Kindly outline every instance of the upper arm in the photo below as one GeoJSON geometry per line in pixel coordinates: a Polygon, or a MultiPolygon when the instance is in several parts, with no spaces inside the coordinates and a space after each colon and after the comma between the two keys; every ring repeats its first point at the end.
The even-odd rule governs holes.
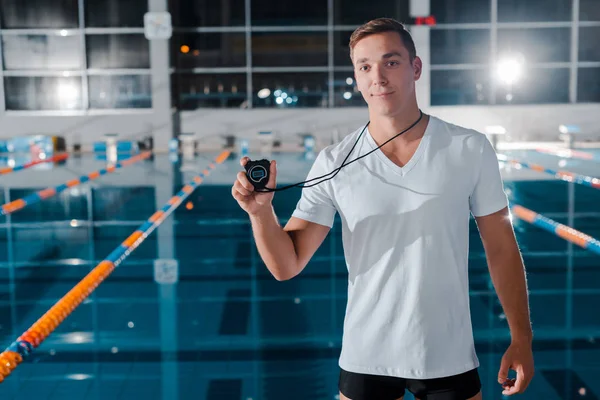
{"type": "Polygon", "coordinates": [[[499,254],[508,254],[517,249],[516,241],[512,224],[510,218],[508,206],[498,211],[488,215],[476,217],[475,218],[485,251],[489,258],[499,254]]]}
{"type": "Polygon", "coordinates": [[[296,274],[299,274],[306,266],[316,251],[323,242],[330,230],[330,227],[298,218],[292,216],[284,228],[284,229],[290,236],[292,240],[297,257],[298,267],[296,274]]]}

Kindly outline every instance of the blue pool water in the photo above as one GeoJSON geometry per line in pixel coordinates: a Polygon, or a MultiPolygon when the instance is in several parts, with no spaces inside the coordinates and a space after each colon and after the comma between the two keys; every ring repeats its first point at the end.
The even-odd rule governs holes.
{"type": "MultiPolygon", "coordinates": [[[[4,383],[0,384],[0,399],[208,399],[212,400],[335,399],[337,395],[338,359],[346,300],[347,276],[341,243],[339,220],[302,274],[286,283],[273,280],[257,254],[246,215],[230,196],[230,187],[240,166],[234,156],[215,170],[191,196],[111,274],[4,383]],[[176,261],[178,280],[177,284],[156,283],[169,276],[155,276],[155,260],[176,261]]],[[[134,165],[0,219],[0,344],[4,349],[160,207],[212,159],[216,152],[188,163],[171,163],[166,155],[134,165]]],[[[528,272],[532,321],[535,331],[536,374],[526,394],[515,398],[534,399],[599,399],[600,393],[600,257],[517,219],[515,229],[528,272]]],[[[509,341],[507,323],[491,285],[481,242],[472,220],[470,242],[470,273],[471,311],[485,399],[503,398],[496,380],[500,358],[509,341]]],[[[573,214],[569,216],[569,184],[538,173],[506,170],[503,175],[511,203],[525,206],[564,224],[572,219],[573,227],[599,239],[600,235],[600,190],[577,185],[573,187],[573,214]]],[[[53,169],[23,171],[0,179],[0,201],[4,203],[103,167],[102,162],[85,156],[53,169]]],[[[571,160],[559,168],[557,157],[521,151],[509,155],[555,168],[599,176],[600,163],[571,160]]],[[[312,162],[301,155],[279,154],[281,184],[303,180],[312,162]]],[[[295,189],[275,194],[274,209],[284,225],[301,193],[295,189]]]]}

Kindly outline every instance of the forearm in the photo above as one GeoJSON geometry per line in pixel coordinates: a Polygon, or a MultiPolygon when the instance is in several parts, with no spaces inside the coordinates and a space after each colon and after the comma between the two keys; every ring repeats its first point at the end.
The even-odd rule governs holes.
{"type": "Polygon", "coordinates": [[[500,248],[496,249],[487,256],[492,281],[507,319],[513,341],[525,341],[530,342],[532,339],[532,331],[530,319],[528,294],[525,270],[521,256],[516,243],[507,244],[506,248],[500,248]]]}
{"type": "Polygon", "coordinates": [[[260,255],[268,269],[277,280],[284,280],[292,278],[296,273],[297,269],[298,259],[293,242],[289,234],[283,229],[279,223],[272,207],[268,207],[265,211],[255,215],[250,215],[250,219],[257,248],[260,255]]]}

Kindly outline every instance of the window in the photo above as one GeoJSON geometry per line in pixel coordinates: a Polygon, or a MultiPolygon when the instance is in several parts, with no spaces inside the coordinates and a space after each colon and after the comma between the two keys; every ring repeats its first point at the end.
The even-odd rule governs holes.
{"type": "Polygon", "coordinates": [[[306,107],[327,107],[328,103],[328,73],[255,73],[253,76],[253,107],[274,107],[283,108],[306,107]]]}
{"type": "Polygon", "coordinates": [[[447,105],[462,105],[489,104],[490,82],[488,70],[483,69],[465,70],[450,70],[446,71],[440,70],[435,70],[431,71],[431,104],[436,106],[447,105]]]}
{"type": "Polygon", "coordinates": [[[70,36],[36,35],[3,35],[2,40],[2,45],[4,56],[4,68],[7,70],[12,70],[51,69],[56,70],[81,69],[82,63],[81,57],[80,36],[76,35],[70,36]]]}
{"type": "Polygon", "coordinates": [[[484,64],[489,62],[490,52],[489,53],[490,41],[490,30],[485,29],[453,30],[442,30],[434,29],[430,31],[431,55],[431,61],[432,65],[447,64],[464,64],[475,63],[484,64]]]}
{"type": "Polygon", "coordinates": [[[525,22],[572,21],[572,0],[498,0],[498,22],[525,22]]]}
{"type": "Polygon", "coordinates": [[[288,66],[294,67],[299,66],[328,66],[328,57],[327,32],[300,32],[278,33],[253,33],[252,38],[252,60],[253,66],[261,67],[288,66]]]}
{"type": "Polygon", "coordinates": [[[525,71],[523,76],[520,81],[510,87],[499,85],[496,92],[496,100],[498,104],[534,104],[557,103],[569,103],[569,69],[564,68],[558,69],[530,68],[525,71]]]}
{"type": "Polygon", "coordinates": [[[409,18],[409,0],[373,0],[367,1],[345,0],[336,0],[334,3],[334,25],[360,25],[372,19],[382,17],[389,17],[394,18],[402,22],[406,22],[409,18]]]}
{"type": "Polygon", "coordinates": [[[334,107],[365,106],[367,105],[361,94],[358,90],[354,78],[354,73],[350,71],[348,72],[336,72],[334,75],[334,80],[333,84],[334,88],[334,107]]]}
{"type": "Polygon", "coordinates": [[[145,14],[148,10],[148,0],[85,0],[85,16],[86,26],[93,27],[143,27],[144,23],[143,19],[145,14]]]}
{"type": "Polygon", "coordinates": [[[177,73],[172,75],[172,84],[174,96],[179,96],[174,100],[179,103],[179,108],[183,110],[192,110],[205,107],[218,108],[243,108],[247,103],[247,79],[246,74],[191,74],[177,73]]]}
{"type": "Polygon", "coordinates": [[[211,0],[196,0],[192,1],[174,0],[169,0],[169,11],[171,12],[174,26],[179,27],[214,27],[241,26],[245,25],[245,0],[223,0],[219,1],[211,0]]]}
{"type": "Polygon", "coordinates": [[[568,62],[570,59],[570,28],[536,28],[534,29],[498,29],[498,45],[499,57],[502,58],[506,55],[522,54],[526,63],[553,62],[568,62]]]}
{"type": "Polygon", "coordinates": [[[187,34],[175,34],[172,40],[173,47],[171,52],[172,58],[172,65],[179,69],[189,69],[199,67],[242,67],[246,65],[246,42],[244,33],[191,33],[187,34]]]}
{"type": "Polygon", "coordinates": [[[73,76],[75,77],[4,77],[4,84],[6,107],[7,110],[73,110],[82,108],[82,84],[81,77],[73,76]]]}
{"type": "Polygon", "coordinates": [[[88,77],[89,89],[89,96],[90,108],[97,109],[141,108],[152,108],[151,87],[151,79],[150,75],[132,75],[116,76],[112,75],[104,76],[92,76],[88,77]]]}
{"type": "Polygon", "coordinates": [[[579,35],[579,53],[578,60],[581,61],[597,62],[600,61],[600,47],[598,43],[598,38],[600,38],[600,27],[584,27],[580,28],[579,35]]]}
{"type": "Polygon", "coordinates": [[[112,34],[108,35],[87,35],[86,39],[87,43],[87,56],[88,68],[150,68],[149,51],[149,41],[141,34],[112,34]]]}
{"type": "Polygon", "coordinates": [[[579,68],[578,73],[578,102],[591,102],[600,103],[600,68],[579,68]]]}
{"type": "Polygon", "coordinates": [[[271,26],[275,25],[280,26],[309,25],[326,25],[328,16],[327,0],[281,1],[283,0],[251,0],[252,25],[257,26],[271,26]]]}
{"type": "Polygon", "coordinates": [[[336,31],[333,33],[334,47],[334,65],[339,66],[352,66],[352,62],[350,56],[349,41],[353,31],[336,31]]]}
{"type": "Polygon", "coordinates": [[[431,0],[431,14],[435,16],[438,23],[483,23],[491,21],[491,0],[431,0]]]}
{"type": "Polygon", "coordinates": [[[600,8],[597,0],[580,0],[580,20],[585,21],[600,21],[600,8]]]}
{"type": "Polygon", "coordinates": [[[3,29],[7,29],[46,28],[51,29],[74,28],[78,28],[78,0],[0,0],[0,11],[1,25],[3,29]]]}

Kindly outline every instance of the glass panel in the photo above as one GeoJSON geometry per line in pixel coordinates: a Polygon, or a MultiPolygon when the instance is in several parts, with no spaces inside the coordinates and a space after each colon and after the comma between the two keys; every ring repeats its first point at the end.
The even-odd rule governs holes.
{"type": "Polygon", "coordinates": [[[600,102],[600,68],[578,68],[578,102],[600,102]]]}
{"type": "MultiPolygon", "coordinates": [[[[41,202],[36,203],[29,206],[19,212],[12,214],[12,222],[17,223],[59,221],[69,221],[72,219],[80,219],[87,220],[87,203],[86,190],[76,186],[68,190],[66,190],[41,202]]],[[[19,199],[32,194],[41,189],[45,189],[47,186],[28,189],[10,189],[10,196],[11,200],[19,199]]]]}
{"type": "Polygon", "coordinates": [[[500,57],[510,54],[522,54],[526,63],[547,62],[568,62],[570,59],[570,28],[538,28],[534,29],[498,29],[498,49],[500,57]]]}
{"type": "Polygon", "coordinates": [[[78,21],[78,2],[74,0],[0,0],[0,11],[1,25],[3,29],[47,28],[76,28],[79,26],[78,21]]]}
{"type": "Polygon", "coordinates": [[[584,27],[580,28],[579,41],[579,55],[578,57],[579,61],[600,61],[600,47],[599,43],[600,33],[600,27],[584,27]]]}
{"type": "Polygon", "coordinates": [[[334,65],[339,66],[352,66],[352,62],[350,56],[349,41],[353,31],[335,31],[333,35],[334,45],[334,65]]]}
{"type": "Polygon", "coordinates": [[[491,21],[491,0],[431,0],[431,14],[435,16],[438,23],[483,23],[491,21]]]}
{"type": "Polygon", "coordinates": [[[431,105],[460,105],[489,104],[489,87],[490,81],[487,69],[478,69],[476,70],[453,70],[445,71],[435,70],[431,71],[431,105]]]}
{"type": "Polygon", "coordinates": [[[31,224],[33,226],[13,228],[14,258],[15,262],[30,262],[34,264],[41,262],[72,258],[89,259],[90,254],[89,245],[88,227],[54,226],[39,226],[31,224]]]}
{"type": "Polygon", "coordinates": [[[5,88],[6,108],[9,110],[61,110],[82,109],[82,82],[80,77],[4,77],[5,88]]]}
{"type": "Polygon", "coordinates": [[[174,26],[183,27],[197,27],[218,26],[222,27],[231,26],[243,26],[245,23],[245,0],[223,0],[216,2],[213,0],[197,0],[191,1],[169,0],[169,11],[171,12],[174,26]]]}
{"type": "Polygon", "coordinates": [[[571,21],[572,17],[572,0],[499,0],[498,3],[498,22],[524,22],[571,21]]]}
{"type": "Polygon", "coordinates": [[[308,0],[291,2],[278,0],[252,0],[251,5],[252,21],[252,25],[275,25],[280,26],[303,25],[326,25],[328,13],[327,6],[327,0],[308,0]]]}
{"type": "Polygon", "coordinates": [[[144,23],[143,19],[145,14],[148,10],[148,0],[85,0],[86,27],[143,27],[144,23]]]}
{"type": "Polygon", "coordinates": [[[244,108],[247,103],[247,79],[246,74],[172,74],[173,94],[179,94],[180,109],[191,110],[204,107],[219,108],[244,108]]]}
{"type": "Polygon", "coordinates": [[[598,0],[580,0],[580,20],[585,21],[600,21],[600,9],[599,5],[598,0]]]}
{"type": "Polygon", "coordinates": [[[253,107],[278,107],[282,108],[301,107],[327,107],[328,101],[328,73],[255,73],[253,76],[253,107]]]}
{"type": "Polygon", "coordinates": [[[361,93],[357,90],[356,83],[354,79],[354,74],[351,70],[347,72],[336,72],[334,75],[334,107],[361,106],[366,106],[366,103],[363,98],[361,93]]]}
{"type": "Polygon", "coordinates": [[[328,62],[327,32],[305,32],[281,33],[277,33],[254,33],[252,36],[252,60],[253,66],[263,66],[267,67],[280,66],[327,66],[328,62]]]}
{"type": "Polygon", "coordinates": [[[533,104],[556,103],[568,103],[569,99],[569,69],[550,69],[534,68],[525,70],[521,79],[515,84],[510,87],[503,85],[498,85],[496,96],[496,100],[498,104],[533,104]]]}
{"type": "Polygon", "coordinates": [[[144,221],[155,212],[156,208],[155,199],[155,187],[146,187],[138,186],[136,187],[97,187],[92,190],[93,218],[96,221],[144,221]]]}
{"type": "Polygon", "coordinates": [[[246,42],[244,33],[191,33],[187,34],[175,34],[172,41],[173,47],[171,53],[171,64],[177,68],[186,69],[200,67],[238,67],[246,65],[246,42]]]}
{"type": "MultiPolygon", "coordinates": [[[[135,227],[114,225],[108,226],[94,227],[93,231],[94,239],[95,260],[100,260],[104,259],[122,243],[124,239],[130,236],[135,227]]],[[[154,234],[148,236],[135,251],[130,254],[126,260],[124,265],[131,261],[142,260],[152,260],[158,257],[158,236],[155,231],[154,234]]]]}
{"type": "Polygon", "coordinates": [[[109,35],[86,35],[88,68],[150,68],[149,51],[149,42],[143,35],[135,34],[113,34],[109,35]]]}
{"type": "Polygon", "coordinates": [[[447,64],[459,64],[476,63],[483,64],[488,63],[490,55],[490,30],[483,30],[479,29],[475,30],[439,30],[435,29],[430,31],[431,55],[431,61],[432,65],[447,64]]]}
{"type": "Polygon", "coordinates": [[[366,1],[344,0],[334,0],[334,25],[360,25],[372,19],[384,16],[394,18],[400,21],[406,21],[410,18],[409,13],[409,0],[376,0],[366,1]]]}
{"type": "Polygon", "coordinates": [[[17,36],[9,35],[4,35],[2,38],[4,57],[4,67],[6,70],[49,69],[81,69],[81,59],[80,36],[74,36],[30,35],[21,35],[17,36]]]}
{"type": "Polygon", "coordinates": [[[149,75],[124,75],[116,76],[110,75],[108,76],[89,76],[89,90],[90,108],[106,109],[129,108],[152,108],[151,87],[151,80],[149,75]]]}

